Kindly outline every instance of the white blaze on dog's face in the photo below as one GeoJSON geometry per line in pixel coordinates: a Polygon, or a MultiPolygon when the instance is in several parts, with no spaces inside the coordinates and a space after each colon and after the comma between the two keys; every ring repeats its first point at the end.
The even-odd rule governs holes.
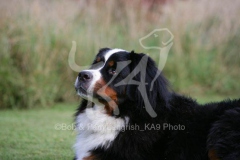
{"type": "MultiPolygon", "coordinates": [[[[104,93],[100,94],[101,90],[100,89],[107,84],[107,83],[106,79],[110,80],[114,73],[116,68],[117,61],[119,61],[119,57],[125,57],[123,56],[127,54],[130,53],[126,51],[121,49],[108,49],[108,48],[100,50],[95,59],[91,68],[90,69],[81,71],[78,76],[75,82],[75,87],[77,91],[78,95],[79,95],[83,98],[93,102],[99,102],[100,99],[104,99],[106,97],[100,97],[106,95],[109,97],[113,99],[117,99],[117,94],[114,90],[114,89],[108,86],[104,89],[104,93]],[[112,56],[115,55],[118,54],[116,58],[112,56]]],[[[128,59],[124,59],[122,60],[126,60],[128,59]]]]}

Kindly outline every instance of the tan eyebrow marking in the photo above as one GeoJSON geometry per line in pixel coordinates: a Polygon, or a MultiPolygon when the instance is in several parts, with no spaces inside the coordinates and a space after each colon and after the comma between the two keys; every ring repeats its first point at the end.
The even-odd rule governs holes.
{"type": "Polygon", "coordinates": [[[208,155],[209,159],[212,160],[220,160],[217,156],[216,151],[214,149],[210,149],[212,150],[209,150],[208,155]]]}
{"type": "Polygon", "coordinates": [[[96,60],[96,62],[100,62],[101,58],[99,57],[97,57],[96,60]]]}
{"type": "Polygon", "coordinates": [[[114,61],[109,61],[108,64],[111,68],[114,64],[114,61]]]}

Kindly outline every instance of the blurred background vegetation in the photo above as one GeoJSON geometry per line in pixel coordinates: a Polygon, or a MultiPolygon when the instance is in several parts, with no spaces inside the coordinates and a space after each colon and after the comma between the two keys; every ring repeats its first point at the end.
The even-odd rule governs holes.
{"type": "MultiPolygon", "coordinates": [[[[173,44],[163,71],[175,91],[197,98],[201,103],[210,101],[240,97],[240,18],[240,0],[234,0],[121,0],[107,0],[103,1],[89,0],[0,0],[0,109],[14,109],[12,110],[0,110],[0,159],[4,160],[11,159],[35,159],[72,159],[74,154],[71,147],[74,143],[75,132],[71,128],[66,130],[59,130],[55,128],[56,124],[64,124],[72,126],[74,111],[79,101],[74,89],[74,83],[77,73],[71,70],[68,64],[68,55],[71,49],[73,40],[77,42],[76,63],[81,66],[89,65],[98,50],[103,47],[122,48],[131,51],[148,53],[153,59],[158,60],[159,50],[146,50],[139,43],[139,39],[145,36],[155,29],[168,28],[174,36],[173,44]],[[30,110],[17,110],[21,108],[30,110]]],[[[161,38],[153,38],[146,42],[148,46],[162,46],[161,38]]]]}
{"type": "MultiPolygon", "coordinates": [[[[153,30],[160,28],[168,28],[174,35],[173,46],[170,51],[166,65],[163,71],[165,75],[170,81],[175,91],[192,96],[205,95],[203,96],[214,95],[226,97],[240,97],[240,18],[240,0],[224,0],[191,0],[180,1],[168,0],[134,0],[130,1],[124,0],[115,1],[75,0],[7,0],[0,0],[0,108],[25,108],[46,107],[58,102],[69,102],[76,101],[76,96],[74,88],[74,83],[77,73],[71,70],[68,64],[68,56],[73,40],[77,43],[76,63],[80,65],[88,65],[99,49],[103,47],[118,48],[146,53],[155,52],[142,48],[138,40],[153,30]]],[[[159,46],[162,41],[154,40],[149,42],[149,45],[159,46]]],[[[154,59],[158,59],[158,54],[150,54],[154,59]]]]}

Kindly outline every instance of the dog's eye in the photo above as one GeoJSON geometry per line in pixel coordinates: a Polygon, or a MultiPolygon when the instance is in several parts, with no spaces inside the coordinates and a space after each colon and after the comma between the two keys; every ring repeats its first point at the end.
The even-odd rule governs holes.
{"type": "Polygon", "coordinates": [[[109,68],[108,71],[109,74],[112,75],[116,74],[116,69],[114,68],[109,68]]]}

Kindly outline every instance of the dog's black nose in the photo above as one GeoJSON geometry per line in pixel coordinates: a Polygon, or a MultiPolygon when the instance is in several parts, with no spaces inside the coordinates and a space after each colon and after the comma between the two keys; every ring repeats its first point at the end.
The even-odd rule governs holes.
{"type": "Polygon", "coordinates": [[[93,77],[92,73],[91,73],[87,71],[83,71],[78,74],[79,80],[84,82],[91,81],[93,77]]]}

